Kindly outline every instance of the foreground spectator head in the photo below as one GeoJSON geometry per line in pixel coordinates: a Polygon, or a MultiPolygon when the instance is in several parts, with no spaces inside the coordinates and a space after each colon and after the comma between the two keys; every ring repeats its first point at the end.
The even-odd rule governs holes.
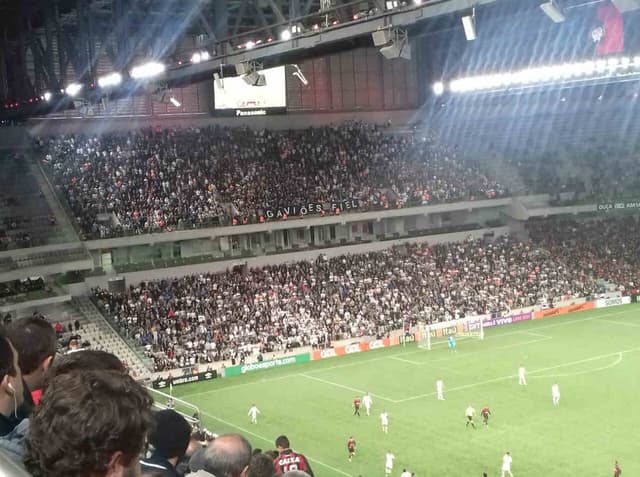
{"type": "Polygon", "coordinates": [[[189,467],[194,474],[189,474],[195,476],[206,475],[201,472],[204,471],[216,477],[245,477],[247,473],[252,454],[252,449],[250,443],[242,435],[236,434],[223,434],[218,437],[206,447],[196,452],[192,457],[189,467]]]}
{"type": "Polygon", "coordinates": [[[50,368],[44,379],[42,388],[46,389],[50,381],[57,376],[77,372],[82,372],[91,370],[96,371],[114,371],[122,373],[126,373],[126,368],[122,362],[114,355],[105,351],[95,350],[86,350],[81,353],[74,353],[58,357],[50,368]]]}
{"type": "Polygon", "coordinates": [[[119,371],[85,370],[81,372],[69,372],[51,377],[39,404],[34,411],[25,445],[25,466],[33,476],[62,477],[126,477],[139,475],[138,457],[142,450],[145,438],[150,426],[152,401],[145,389],[128,375],[119,371]]]}
{"type": "MultiPolygon", "coordinates": [[[[25,394],[25,406],[29,398],[30,391],[41,388],[43,383],[45,374],[49,368],[56,353],[57,341],[53,326],[42,316],[30,316],[12,322],[7,329],[7,334],[9,339],[18,352],[19,362],[23,380],[26,385],[25,394]]],[[[33,402],[30,407],[25,414],[28,415],[32,409],[33,402]]]]}
{"type": "Polygon", "coordinates": [[[19,365],[19,356],[16,350],[3,332],[0,332],[0,435],[5,435],[11,431],[18,423],[18,407],[23,403],[23,384],[21,372],[19,365]]]}
{"type": "Polygon", "coordinates": [[[185,454],[189,445],[191,434],[191,427],[184,417],[172,410],[162,410],[153,415],[152,429],[148,441],[154,447],[154,451],[151,457],[140,461],[143,472],[151,471],[155,468],[162,467],[167,471],[167,475],[172,475],[178,462],[185,454]]]}
{"type": "Polygon", "coordinates": [[[272,477],[276,475],[276,469],[273,463],[273,459],[269,456],[265,454],[261,453],[257,453],[252,457],[247,474],[247,477],[272,477]]]}

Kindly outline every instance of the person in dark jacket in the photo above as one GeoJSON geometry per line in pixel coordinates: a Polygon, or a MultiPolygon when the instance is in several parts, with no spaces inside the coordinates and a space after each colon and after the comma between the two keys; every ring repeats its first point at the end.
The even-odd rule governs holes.
{"type": "Polygon", "coordinates": [[[149,436],[149,442],[154,449],[150,457],[142,459],[140,463],[142,474],[161,472],[164,477],[180,477],[180,475],[176,470],[176,466],[187,450],[191,436],[191,427],[184,417],[172,410],[167,409],[155,413],[153,417],[153,425],[151,433],[149,436]]]}

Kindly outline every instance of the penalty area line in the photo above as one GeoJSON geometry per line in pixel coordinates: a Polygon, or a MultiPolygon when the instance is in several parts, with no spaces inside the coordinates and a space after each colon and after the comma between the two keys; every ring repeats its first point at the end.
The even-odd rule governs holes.
{"type": "MultiPolygon", "coordinates": [[[[226,425],[234,428],[244,433],[244,434],[252,436],[273,445],[274,441],[273,439],[269,439],[263,436],[230,422],[206,412],[201,411],[201,415],[202,414],[208,417],[226,425]]],[[[352,475],[319,460],[314,458],[312,458],[305,454],[307,459],[331,470],[347,477],[353,477],[352,475]]]]}
{"type": "MultiPolygon", "coordinates": [[[[313,376],[304,373],[300,373],[299,376],[326,384],[362,394],[365,394],[366,392],[360,389],[351,387],[313,376]]],[[[382,400],[393,403],[397,401],[390,398],[373,393],[371,393],[371,396],[375,397],[382,400]]]]}
{"type": "MultiPolygon", "coordinates": [[[[608,357],[620,355],[640,350],[640,347],[636,347],[620,351],[605,354],[579,360],[564,363],[535,370],[528,372],[529,375],[540,373],[560,368],[598,360],[608,357]]],[[[484,381],[463,385],[447,389],[445,392],[451,392],[461,390],[492,383],[516,378],[517,374],[508,375],[494,378],[484,381]]],[[[437,395],[436,392],[432,392],[401,399],[396,401],[396,403],[402,403],[437,395]]]]}

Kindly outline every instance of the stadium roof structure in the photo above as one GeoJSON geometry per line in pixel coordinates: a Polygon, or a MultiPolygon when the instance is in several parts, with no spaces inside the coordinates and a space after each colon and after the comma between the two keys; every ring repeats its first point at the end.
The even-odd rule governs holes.
{"type": "MultiPolygon", "coordinates": [[[[371,0],[52,0],[0,0],[0,53],[0,96],[5,102],[30,98],[40,101],[45,92],[62,92],[72,81],[91,86],[101,75],[127,70],[144,60],[153,59],[167,64],[167,70],[156,79],[171,87],[211,78],[214,71],[228,67],[225,76],[233,75],[235,64],[258,61],[263,65],[275,65],[371,43],[371,33],[380,29],[403,28],[409,29],[426,22],[485,4],[499,2],[518,4],[509,0],[409,0],[401,1],[371,0]],[[198,51],[207,52],[208,59],[195,64],[189,60],[198,51]]],[[[433,28],[449,27],[446,22],[433,28]]],[[[93,86],[84,89],[88,95],[93,86]]]]}

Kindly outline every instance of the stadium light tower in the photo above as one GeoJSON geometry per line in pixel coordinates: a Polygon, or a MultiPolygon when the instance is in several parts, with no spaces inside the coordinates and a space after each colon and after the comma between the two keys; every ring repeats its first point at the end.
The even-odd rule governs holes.
{"type": "Polygon", "coordinates": [[[561,8],[557,4],[555,0],[550,0],[543,3],[539,6],[543,11],[550,19],[556,23],[560,23],[565,21],[566,17],[561,8]]]}
{"type": "Polygon", "coordinates": [[[472,41],[477,38],[476,25],[475,9],[473,9],[471,14],[463,16],[461,19],[465,35],[467,41],[472,41]]]}
{"type": "Polygon", "coordinates": [[[444,84],[440,81],[433,84],[432,88],[435,95],[438,96],[442,95],[444,92],[444,84]]]}
{"type": "Polygon", "coordinates": [[[158,75],[162,73],[166,70],[166,66],[164,64],[156,62],[150,62],[135,67],[131,70],[130,74],[133,79],[141,79],[153,77],[158,75]]]}

